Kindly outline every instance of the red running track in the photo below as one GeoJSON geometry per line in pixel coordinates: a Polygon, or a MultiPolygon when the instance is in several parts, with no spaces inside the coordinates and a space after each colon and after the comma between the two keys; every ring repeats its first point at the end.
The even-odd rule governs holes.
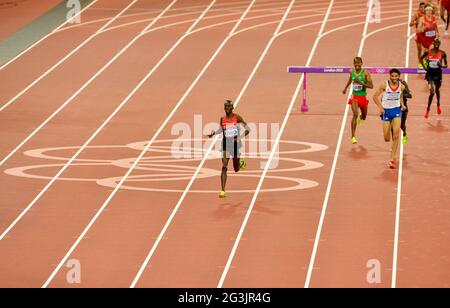
{"type": "MultiPolygon", "coordinates": [[[[348,65],[357,54],[366,25],[367,6],[356,0],[318,1],[177,1],[166,11],[169,1],[137,1],[118,19],[0,113],[2,159],[35,132],[2,166],[0,221],[0,269],[2,286],[61,287],[217,287],[273,287],[391,287],[394,265],[397,287],[444,287],[449,285],[448,196],[448,111],[444,100],[449,88],[444,78],[443,94],[444,116],[426,121],[421,117],[428,97],[424,81],[414,76],[408,78],[415,98],[410,102],[409,144],[405,146],[400,201],[398,259],[394,259],[398,172],[387,169],[388,146],[383,142],[381,124],[371,103],[368,121],[358,129],[359,145],[350,145],[349,118],[343,124],[346,96],[340,94],[346,79],[334,76],[309,76],[310,114],[287,113],[300,77],[285,73],[287,65],[348,65]],[[264,177],[260,191],[257,187],[262,175],[261,158],[248,158],[248,172],[229,177],[229,198],[218,199],[220,159],[209,159],[202,165],[202,156],[191,159],[171,157],[170,147],[177,134],[175,127],[193,127],[197,115],[202,115],[202,123],[216,123],[222,112],[222,100],[240,97],[236,111],[251,123],[288,123],[282,132],[278,166],[264,177]],[[68,284],[66,263],[73,258],[82,262],[81,284],[68,284]],[[380,261],[381,283],[368,284],[368,260],[380,261]],[[139,37],[83,89],[84,84],[150,25],[150,32],[139,37]],[[75,93],[74,98],[39,129],[35,130],[75,93]],[[144,157],[135,167],[132,162],[142,153],[144,157]],[[117,190],[116,185],[126,173],[128,177],[117,190]],[[141,152],[150,139],[150,151],[141,152]],[[343,123],[342,143],[338,142],[343,123]],[[251,208],[249,220],[243,220],[251,208]],[[321,215],[324,223],[318,228],[321,215]]],[[[0,71],[2,79],[0,104],[11,99],[133,1],[99,1],[83,13],[84,24],[64,27],[0,71]]],[[[365,66],[405,66],[409,8],[409,1],[382,1],[383,15],[381,24],[369,24],[362,49],[365,66]]],[[[410,45],[408,65],[415,65],[415,45],[410,45]]],[[[200,149],[203,144],[193,141],[188,145],[200,149]]],[[[192,134],[187,139],[202,138],[202,133],[192,134]]],[[[376,86],[387,77],[377,76],[376,86]]],[[[278,137],[275,130],[268,139],[278,137]]]]}

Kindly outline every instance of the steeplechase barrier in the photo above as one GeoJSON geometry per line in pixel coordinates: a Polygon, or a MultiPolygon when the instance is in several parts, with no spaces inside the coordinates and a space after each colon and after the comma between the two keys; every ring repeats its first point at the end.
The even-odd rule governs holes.
{"type": "MultiPolygon", "coordinates": [[[[306,67],[288,66],[288,73],[297,73],[304,74],[303,85],[303,96],[301,108],[301,112],[308,112],[309,108],[307,102],[307,74],[348,74],[354,67],[306,67]]],[[[389,74],[389,71],[393,68],[381,67],[363,67],[367,70],[372,74],[389,74]]],[[[396,68],[403,74],[424,74],[427,72],[423,69],[413,68],[396,68]]],[[[442,69],[443,74],[450,74],[450,69],[442,69]]]]}

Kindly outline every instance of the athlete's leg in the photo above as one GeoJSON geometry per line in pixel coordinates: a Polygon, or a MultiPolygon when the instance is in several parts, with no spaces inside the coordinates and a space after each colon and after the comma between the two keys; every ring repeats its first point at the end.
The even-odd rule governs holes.
{"type": "Polygon", "coordinates": [[[437,99],[437,105],[440,106],[440,89],[442,84],[442,80],[440,79],[438,79],[434,81],[435,85],[435,91],[437,99]]]}
{"type": "Polygon", "coordinates": [[[391,135],[393,132],[391,130],[391,122],[387,121],[383,121],[383,133],[385,142],[390,142],[391,140],[391,135]]]}
{"type": "Polygon", "coordinates": [[[420,60],[421,62],[422,50],[423,48],[421,43],[417,43],[416,41],[417,48],[417,52],[418,60],[419,65],[421,65],[421,64],[420,60]]]}
{"type": "Polygon", "coordinates": [[[222,191],[226,191],[227,173],[227,168],[229,160],[228,154],[227,154],[225,150],[222,159],[222,168],[221,179],[221,183],[222,191]]]}
{"type": "Polygon", "coordinates": [[[398,156],[400,137],[399,139],[400,131],[401,119],[400,117],[398,118],[394,118],[391,123],[391,124],[393,131],[392,147],[391,156],[391,161],[395,161],[398,156]]]}
{"type": "Polygon", "coordinates": [[[435,93],[435,85],[434,81],[431,78],[427,81],[429,82],[430,94],[429,94],[427,110],[429,113],[431,106],[435,93]]]}
{"type": "Polygon", "coordinates": [[[450,11],[449,9],[445,10],[447,11],[446,26],[446,31],[450,30],[449,29],[450,21],[450,11]]]}
{"type": "Polygon", "coordinates": [[[359,111],[359,106],[357,102],[352,102],[352,103],[351,107],[353,112],[353,116],[352,120],[351,125],[352,138],[355,137],[357,122],[359,111]]]}
{"type": "Polygon", "coordinates": [[[235,172],[238,172],[240,169],[240,158],[238,157],[233,157],[233,167],[235,172]]]}
{"type": "Polygon", "coordinates": [[[361,113],[361,118],[362,120],[366,120],[368,111],[368,106],[362,106],[360,107],[361,113]]]}
{"type": "Polygon", "coordinates": [[[444,23],[445,23],[447,22],[445,17],[445,13],[446,9],[443,7],[441,7],[440,10],[440,16],[444,23]]]}
{"type": "Polygon", "coordinates": [[[407,134],[406,127],[406,123],[408,114],[408,110],[407,109],[403,112],[402,113],[401,124],[401,128],[403,132],[403,135],[406,136],[407,134]]]}
{"type": "Polygon", "coordinates": [[[402,112],[401,126],[402,132],[403,130],[402,142],[403,144],[407,144],[408,142],[408,137],[406,128],[406,124],[408,113],[408,107],[406,110],[402,112]]]}

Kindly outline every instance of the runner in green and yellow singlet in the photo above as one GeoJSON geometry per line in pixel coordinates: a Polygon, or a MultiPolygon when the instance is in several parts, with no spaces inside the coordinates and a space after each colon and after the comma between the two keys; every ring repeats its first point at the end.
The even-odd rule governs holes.
{"type": "Polygon", "coordinates": [[[357,144],[356,134],[356,130],[357,124],[361,124],[366,119],[367,115],[369,101],[367,99],[367,88],[371,89],[373,88],[373,84],[370,73],[366,70],[362,68],[363,63],[362,58],[356,57],[354,60],[354,69],[350,73],[349,79],[345,88],[342,94],[346,94],[348,88],[352,83],[352,94],[348,102],[351,107],[353,112],[353,116],[351,124],[352,139],[351,140],[352,144],[357,144]]]}

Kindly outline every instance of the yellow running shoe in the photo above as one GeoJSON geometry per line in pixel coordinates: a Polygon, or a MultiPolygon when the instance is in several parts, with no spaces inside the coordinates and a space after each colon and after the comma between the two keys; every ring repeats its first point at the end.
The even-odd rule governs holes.
{"type": "Polygon", "coordinates": [[[228,194],[224,191],[220,191],[219,196],[219,198],[225,198],[227,195],[228,194]]]}
{"type": "Polygon", "coordinates": [[[352,137],[351,142],[353,143],[351,144],[356,144],[357,142],[357,141],[356,137],[352,137]]]}
{"type": "Polygon", "coordinates": [[[240,161],[240,169],[238,170],[242,171],[240,170],[245,171],[247,168],[247,164],[245,160],[241,158],[240,161]]]}
{"type": "Polygon", "coordinates": [[[423,65],[420,63],[418,63],[418,67],[419,69],[423,69],[423,65]]]}
{"type": "Polygon", "coordinates": [[[405,146],[408,142],[408,136],[406,135],[402,137],[402,142],[405,146]]]}

